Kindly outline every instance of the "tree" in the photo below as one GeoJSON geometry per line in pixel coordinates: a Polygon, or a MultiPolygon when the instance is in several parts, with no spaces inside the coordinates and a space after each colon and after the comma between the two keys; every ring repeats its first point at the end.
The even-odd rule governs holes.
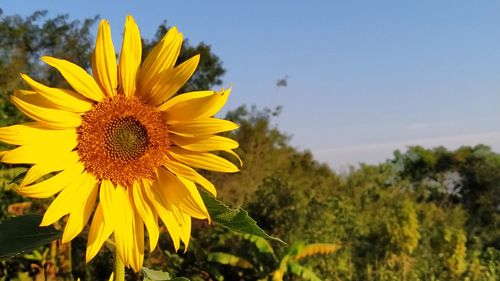
{"type": "Polygon", "coordinates": [[[413,187],[420,195],[420,199],[438,202],[443,205],[459,204],[467,210],[468,214],[467,230],[470,236],[480,237],[484,248],[491,246],[500,249],[500,213],[498,209],[500,205],[500,161],[500,155],[492,151],[490,147],[483,145],[479,145],[472,147],[462,147],[454,151],[449,151],[441,147],[434,149],[425,149],[421,147],[412,147],[404,154],[395,151],[395,158],[392,162],[396,165],[399,177],[410,181],[413,187]]]}

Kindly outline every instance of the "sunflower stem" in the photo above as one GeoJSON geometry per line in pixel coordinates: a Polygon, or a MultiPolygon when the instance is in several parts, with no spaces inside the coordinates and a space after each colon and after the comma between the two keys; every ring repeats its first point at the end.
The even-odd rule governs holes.
{"type": "Polygon", "coordinates": [[[116,249],[115,247],[114,260],[114,276],[113,281],[125,281],[125,266],[116,249]]]}

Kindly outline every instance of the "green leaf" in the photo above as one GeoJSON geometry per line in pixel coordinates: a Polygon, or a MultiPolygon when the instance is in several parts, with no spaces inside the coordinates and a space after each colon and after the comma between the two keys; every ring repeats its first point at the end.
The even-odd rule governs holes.
{"type": "Polygon", "coordinates": [[[281,242],[282,244],[287,244],[278,238],[271,236],[266,233],[257,225],[256,221],[251,218],[245,210],[240,208],[232,209],[218,200],[208,193],[200,189],[200,193],[213,221],[214,221],[231,230],[246,234],[249,234],[281,242]]]}
{"type": "Polygon", "coordinates": [[[171,278],[169,273],[161,271],[149,269],[150,268],[143,267],[142,270],[144,277],[143,281],[188,281],[190,280],[184,277],[179,277],[171,278]]]}
{"type": "Polygon", "coordinates": [[[159,281],[170,280],[171,278],[169,273],[167,272],[160,271],[149,269],[143,266],[142,271],[144,275],[144,281],[159,281]]]}
{"type": "Polygon", "coordinates": [[[0,170],[0,190],[4,189],[5,190],[10,190],[12,187],[12,183],[16,183],[24,177],[26,173],[27,169],[23,167],[15,167],[17,168],[4,169],[0,170]]]}
{"type": "Polygon", "coordinates": [[[44,227],[39,227],[39,225],[42,220],[42,216],[34,214],[25,215],[16,217],[0,222],[0,259],[9,258],[26,252],[30,252],[40,246],[48,243],[60,237],[61,233],[52,226],[44,227]]]}
{"type": "Polygon", "coordinates": [[[249,268],[253,268],[252,264],[250,262],[243,258],[233,255],[221,252],[214,252],[208,254],[207,259],[208,261],[215,262],[226,265],[248,269],[249,268]]]}
{"type": "Polygon", "coordinates": [[[337,250],[341,248],[341,244],[325,243],[311,243],[313,244],[302,245],[299,247],[294,257],[295,260],[299,260],[305,258],[315,255],[324,255],[336,252],[337,250]]]}
{"type": "Polygon", "coordinates": [[[261,237],[253,235],[247,234],[243,234],[243,238],[253,243],[260,253],[264,254],[268,254],[272,256],[276,259],[277,259],[274,250],[269,242],[265,239],[261,237]]]}
{"type": "Polygon", "coordinates": [[[10,184],[17,183],[19,182],[26,176],[27,172],[28,171],[23,171],[25,172],[22,172],[17,175],[8,183],[10,184]]]}
{"type": "Polygon", "coordinates": [[[300,277],[304,280],[311,281],[321,281],[321,279],[310,269],[299,264],[295,262],[289,262],[288,265],[288,269],[291,273],[296,275],[300,277]]]}

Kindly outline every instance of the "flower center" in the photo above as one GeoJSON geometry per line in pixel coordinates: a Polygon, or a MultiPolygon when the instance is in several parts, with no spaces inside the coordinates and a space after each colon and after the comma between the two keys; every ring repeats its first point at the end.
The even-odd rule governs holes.
{"type": "Polygon", "coordinates": [[[147,148],[149,142],[146,128],[138,121],[134,117],[130,116],[112,120],[107,126],[104,140],[106,149],[112,158],[128,161],[135,159],[141,156],[147,148]]]}
{"type": "Polygon", "coordinates": [[[167,125],[161,113],[153,107],[146,104],[134,97],[127,97],[119,95],[100,102],[91,110],[82,116],[82,123],[78,130],[78,140],[77,151],[86,170],[92,174],[98,179],[109,179],[115,184],[119,184],[126,187],[131,185],[134,181],[145,179],[152,179],[156,171],[163,163],[170,144],[167,125]]]}

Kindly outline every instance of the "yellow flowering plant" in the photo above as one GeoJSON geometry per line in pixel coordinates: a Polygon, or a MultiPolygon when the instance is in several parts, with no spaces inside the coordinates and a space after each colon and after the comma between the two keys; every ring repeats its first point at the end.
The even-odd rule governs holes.
{"type": "MultiPolygon", "coordinates": [[[[34,122],[0,128],[0,141],[17,147],[1,152],[0,161],[11,164],[31,164],[16,190],[21,195],[33,198],[47,198],[56,196],[39,223],[44,228],[66,217],[61,237],[63,244],[75,238],[89,222],[86,256],[87,262],[97,255],[105,240],[114,240],[116,256],[115,280],[123,280],[123,265],[140,272],[143,264],[146,234],[150,252],[156,247],[160,233],[159,220],[164,224],[177,251],[183,243],[186,250],[190,239],[192,218],[217,221],[235,230],[269,238],[242,209],[232,210],[215,199],[216,190],[213,184],[194,169],[231,173],[238,172],[239,168],[232,162],[213,153],[221,150],[241,161],[234,151],[239,145],[236,141],[216,134],[237,129],[239,125],[213,116],[226,104],[231,89],[216,91],[209,90],[178,93],[195,71],[201,58],[197,55],[183,62],[177,62],[184,37],[174,26],[142,61],[142,48],[139,28],[130,15],[126,19],[121,51],[117,62],[109,24],[105,19],[100,22],[92,59],[92,75],[80,67],[68,61],[46,56],[40,59],[60,72],[72,89],[54,88],[41,84],[26,74],[20,76],[32,90],[18,90],[11,98],[13,104],[34,122]]],[[[0,242],[7,242],[16,232],[11,230],[0,237],[0,242]]],[[[52,228],[46,230],[50,239],[58,238],[59,232],[52,228]]],[[[24,218],[24,222],[37,222],[36,218],[24,218]]],[[[14,247],[0,256],[19,250],[14,247]]],[[[10,228],[15,228],[15,221],[10,221],[10,228]]]]}

